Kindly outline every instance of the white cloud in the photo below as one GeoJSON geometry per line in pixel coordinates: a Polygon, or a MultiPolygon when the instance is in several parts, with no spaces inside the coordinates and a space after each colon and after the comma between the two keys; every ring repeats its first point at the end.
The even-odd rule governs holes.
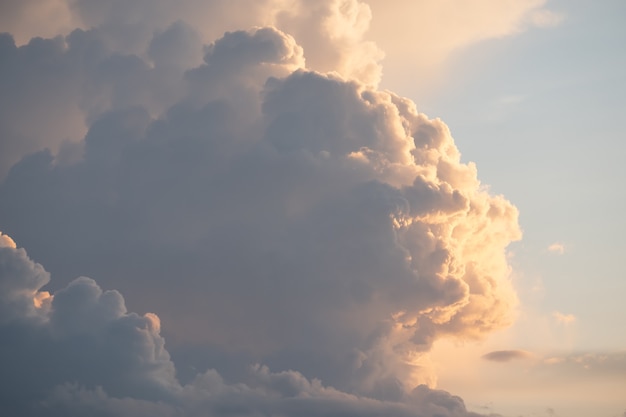
{"type": "Polygon", "coordinates": [[[576,321],[576,317],[572,314],[566,314],[556,311],[552,314],[554,318],[559,324],[568,325],[573,323],[576,321]]]}
{"type": "Polygon", "coordinates": [[[561,243],[557,243],[559,242],[549,245],[547,249],[549,252],[561,255],[565,253],[565,246],[561,243]]]}

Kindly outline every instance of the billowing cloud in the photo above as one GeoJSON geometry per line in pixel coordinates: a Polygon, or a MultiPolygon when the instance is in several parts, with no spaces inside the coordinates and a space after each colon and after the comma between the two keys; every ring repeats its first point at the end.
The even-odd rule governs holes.
{"type": "Polygon", "coordinates": [[[482,356],[485,360],[496,362],[508,362],[513,360],[524,359],[530,358],[532,356],[529,352],[521,350],[502,350],[490,352],[482,356]]]}
{"type": "Polygon", "coordinates": [[[106,48],[99,30],[86,31],[76,30],[66,38],[34,39],[26,45],[17,48],[10,34],[0,34],[0,87],[4,93],[0,98],[0,133],[3,138],[0,148],[0,178],[4,177],[10,168],[25,155],[48,148],[56,155],[58,165],[78,160],[82,155],[82,140],[90,123],[111,109],[120,107],[141,106],[151,113],[160,113],[181,97],[181,76],[188,66],[201,62],[201,44],[191,28],[182,23],[176,23],[157,34],[146,49],[152,62],[140,59],[136,56],[121,54],[106,48]]]}
{"type": "Polygon", "coordinates": [[[416,85],[423,80],[433,81],[434,73],[454,50],[481,40],[517,33],[533,23],[542,26],[557,24],[561,15],[544,7],[545,0],[503,1],[487,0],[459,3],[431,0],[415,2],[401,1],[390,4],[376,0],[323,0],[314,2],[298,0],[240,0],[236,2],[224,0],[181,0],[174,4],[165,0],[130,0],[126,1],[62,0],[19,1],[9,0],[0,5],[0,32],[10,32],[20,48],[7,38],[0,42],[0,87],[3,92],[0,102],[0,133],[3,139],[0,149],[0,178],[4,177],[12,165],[31,152],[49,148],[55,153],[62,152],[65,159],[73,159],[81,152],[77,145],[96,115],[111,108],[111,101],[146,106],[157,115],[180,98],[181,85],[171,85],[177,78],[170,73],[183,65],[197,64],[201,56],[199,42],[210,44],[228,32],[255,27],[273,26],[293,37],[306,50],[307,68],[323,72],[334,72],[372,86],[377,85],[382,76],[381,62],[386,53],[386,85],[395,89],[399,80],[416,85]],[[157,45],[166,51],[155,51],[157,45]],[[136,57],[148,58],[144,63],[136,57]]]}
{"type": "Polygon", "coordinates": [[[62,153],[65,159],[75,159],[81,152],[76,146],[93,120],[107,111],[119,106],[142,105],[156,116],[181,98],[180,71],[192,68],[202,61],[201,42],[212,43],[228,32],[271,25],[286,28],[309,50],[308,67],[324,71],[332,71],[373,84],[380,78],[380,51],[372,42],[361,39],[371,18],[368,6],[356,0],[327,0],[316,2],[301,2],[277,0],[231,2],[223,0],[205,1],[185,0],[174,5],[167,1],[130,0],[125,2],[80,0],[46,0],[35,5],[33,1],[3,2],[4,13],[0,13],[0,80],[0,134],[3,138],[0,148],[0,178],[4,177],[11,166],[28,153],[49,148],[54,153],[62,153]],[[45,10],[58,8],[71,15],[67,19],[70,29],[64,24],[54,29],[45,29],[53,20],[45,10]],[[46,20],[46,25],[39,24],[34,17],[40,13],[46,20]],[[52,34],[61,35],[50,39],[36,38],[52,34]]]}
{"type": "MultiPolygon", "coordinates": [[[[292,367],[299,359],[282,362],[284,348],[298,356],[318,356],[329,367],[311,366],[325,379],[350,386],[356,374],[361,382],[381,373],[387,378],[408,381],[418,377],[406,365],[413,353],[427,351],[435,338],[448,334],[472,338],[509,323],[514,298],[503,248],[519,235],[516,209],[501,197],[492,197],[480,187],[474,166],[463,164],[445,124],[417,113],[411,101],[334,76],[299,70],[288,75],[298,63],[299,50],[290,37],[272,28],[228,34],[208,48],[204,64],[183,74],[190,93],[155,121],[144,108],[123,104],[94,121],[84,140],[84,159],[68,166],[56,164],[50,152],[38,152],[15,166],[1,189],[0,213],[8,231],[27,242],[59,276],[87,274],[105,278],[148,311],[148,300],[159,303],[177,338],[229,349],[234,345],[253,357],[276,357],[281,367],[292,367]],[[147,297],[143,288],[158,288],[147,297]]],[[[354,389],[379,390],[374,382],[354,389]]]]}
{"type": "Polygon", "coordinates": [[[272,372],[266,367],[258,365],[251,368],[247,383],[229,384],[213,369],[200,374],[188,384],[182,385],[176,380],[174,368],[161,336],[158,316],[149,312],[142,316],[127,311],[123,297],[116,291],[103,291],[94,280],[82,276],[51,296],[39,289],[49,281],[49,276],[43,268],[28,258],[24,249],[17,248],[4,236],[0,250],[0,284],[3,290],[0,300],[0,312],[13,311],[11,317],[3,313],[0,330],[5,338],[0,347],[0,360],[3,370],[0,380],[0,413],[8,415],[36,416],[41,415],[77,416],[85,414],[143,416],[207,416],[238,415],[242,416],[271,415],[299,415],[305,411],[307,415],[414,416],[478,416],[467,412],[461,398],[420,385],[399,401],[382,401],[346,393],[324,385],[318,380],[309,380],[296,371],[272,372]]]}
{"type": "MultiPolygon", "coordinates": [[[[10,366],[25,394],[6,403],[17,408],[36,403],[64,415],[89,413],[97,406],[112,414],[124,408],[159,415],[196,415],[209,408],[216,416],[227,412],[296,415],[302,408],[314,413],[397,415],[467,415],[461,399],[424,386],[435,379],[423,362],[434,341],[441,338],[477,339],[510,323],[517,300],[510,281],[505,247],[520,236],[516,208],[503,197],[490,195],[478,180],[475,165],[463,163],[446,124],[419,113],[411,100],[377,88],[379,50],[363,39],[372,12],[359,1],[295,2],[287,12],[277,2],[248,3],[251,14],[278,24],[223,32],[202,46],[205,34],[173,13],[166,3],[154,8],[141,0],[120,3],[79,0],[71,4],[84,26],[61,38],[35,39],[19,47],[8,34],[2,38],[7,85],[40,85],[29,94],[16,87],[2,98],[3,138],[5,179],[0,184],[0,226],[48,268],[53,277],[4,236],[2,318],[15,334],[6,356],[23,355],[10,366]],[[138,311],[159,312],[142,315],[127,312],[126,303],[138,311]],[[45,377],[32,377],[49,362],[45,377]],[[316,55],[326,44],[338,49],[316,55]],[[84,409],[63,409],[69,401],[84,409]]],[[[221,2],[205,2],[224,16],[230,15],[221,2]]]]}

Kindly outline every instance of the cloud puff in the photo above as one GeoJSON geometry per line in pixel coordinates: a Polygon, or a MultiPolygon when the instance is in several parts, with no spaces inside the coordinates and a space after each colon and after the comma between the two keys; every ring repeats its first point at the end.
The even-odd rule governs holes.
{"type": "Polygon", "coordinates": [[[186,69],[201,62],[201,44],[194,31],[183,23],[178,22],[158,33],[146,47],[150,60],[145,60],[133,55],[126,55],[112,50],[106,46],[100,30],[81,31],[77,29],[65,38],[44,39],[36,38],[18,48],[10,34],[0,34],[0,86],[4,93],[0,99],[0,132],[3,138],[0,148],[0,178],[4,178],[11,167],[25,155],[48,148],[58,157],[56,163],[63,164],[78,160],[82,154],[82,140],[90,124],[105,113],[115,108],[141,106],[151,113],[159,114],[180,99],[184,91],[182,75],[186,69]]]}
{"type": "Polygon", "coordinates": [[[10,323],[15,320],[32,319],[37,318],[37,309],[48,303],[43,300],[50,298],[47,294],[37,292],[41,287],[49,281],[49,275],[41,265],[30,262],[24,250],[16,248],[15,242],[8,236],[0,232],[0,253],[10,255],[3,255],[3,261],[0,265],[0,273],[3,278],[0,284],[0,323],[10,323]]]}
{"type": "Polygon", "coordinates": [[[547,249],[549,252],[561,255],[565,253],[565,246],[561,243],[554,243],[550,245],[549,245],[547,249]]]}
{"type": "Polygon", "coordinates": [[[522,359],[526,359],[532,356],[529,352],[521,350],[502,350],[498,351],[489,352],[481,357],[489,361],[500,362],[508,362],[513,360],[522,359]]]}
{"type": "Polygon", "coordinates": [[[556,321],[560,324],[567,325],[575,322],[576,321],[576,317],[572,314],[566,314],[556,311],[552,313],[552,315],[556,321]]]}
{"type": "Polygon", "coordinates": [[[41,287],[48,283],[49,276],[40,266],[28,258],[24,250],[8,245],[0,248],[0,283],[3,289],[0,307],[2,311],[13,311],[13,316],[2,315],[0,326],[4,341],[0,346],[0,360],[3,370],[0,380],[0,412],[9,415],[39,416],[96,414],[103,415],[153,416],[238,415],[298,415],[306,411],[306,415],[477,416],[467,412],[461,399],[422,385],[406,395],[403,401],[385,402],[346,393],[325,386],[318,380],[309,380],[296,371],[273,373],[266,367],[258,365],[250,369],[248,382],[230,385],[213,369],[201,374],[188,384],[182,385],[176,380],[174,367],[165,348],[157,316],[151,313],[141,316],[127,311],[122,296],[116,291],[103,291],[92,279],[80,277],[51,296],[44,294],[48,301],[45,306],[37,301],[42,298],[41,287]],[[30,303],[30,309],[16,309],[16,299],[22,304],[30,303]],[[33,275],[40,277],[33,282],[33,275]]]}
{"type": "MultiPolygon", "coordinates": [[[[251,50],[244,52],[239,45],[239,57],[225,57],[244,32],[239,29],[270,24],[289,29],[309,51],[308,68],[335,72],[373,84],[380,78],[380,53],[373,43],[362,39],[371,17],[368,6],[356,0],[327,0],[319,2],[297,2],[287,7],[284,0],[244,1],[237,5],[221,0],[202,2],[187,0],[173,8],[169,2],[137,0],[122,2],[79,0],[66,6],[77,28],[71,31],[58,29],[60,36],[50,39],[21,37],[17,47],[12,35],[0,33],[0,86],[4,93],[0,99],[0,132],[4,139],[0,147],[0,179],[6,175],[10,167],[27,154],[48,148],[57,153],[62,150],[65,158],[81,152],[68,144],[77,144],[92,121],[107,111],[122,106],[140,105],[156,116],[180,99],[185,87],[180,81],[180,72],[201,63],[201,40],[214,43],[221,37],[220,46],[216,52],[209,46],[205,59],[214,54],[210,67],[213,72],[221,68],[232,69],[230,59],[254,58],[254,54],[273,49],[262,42],[272,42],[272,37],[263,35],[274,29],[264,28],[255,35],[256,44],[245,42],[251,50]]],[[[295,48],[292,55],[286,55],[292,70],[303,65],[302,48],[296,45],[292,35],[285,35],[291,44],[284,48],[295,48]]],[[[32,2],[8,2],[4,7],[15,11],[20,16],[31,15],[32,2]]],[[[47,34],[38,30],[42,25],[31,27],[33,36],[47,34]]],[[[0,25],[0,32],[6,30],[15,33],[13,25],[0,25]]],[[[66,3],[60,0],[45,0],[51,8],[55,3],[66,3]]],[[[23,20],[22,30],[29,25],[29,20],[23,20]]],[[[266,75],[279,75],[270,71],[266,75]]]]}

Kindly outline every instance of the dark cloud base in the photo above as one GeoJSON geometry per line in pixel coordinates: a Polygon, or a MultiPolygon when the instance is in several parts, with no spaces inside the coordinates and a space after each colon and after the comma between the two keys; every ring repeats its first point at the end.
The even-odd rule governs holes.
{"type": "Polygon", "coordinates": [[[345,393],[323,385],[319,380],[309,380],[296,371],[273,373],[266,367],[258,365],[251,367],[246,383],[227,384],[217,372],[212,370],[199,374],[188,384],[182,386],[175,377],[175,370],[160,334],[160,322],[156,315],[149,313],[143,316],[126,311],[124,300],[117,291],[103,291],[92,279],[80,277],[53,295],[39,291],[49,280],[47,272],[28,258],[24,250],[15,248],[6,236],[0,236],[0,284],[3,289],[0,306],[4,313],[0,322],[3,342],[0,346],[0,361],[3,371],[0,381],[0,414],[7,415],[38,416],[109,415],[148,416],[215,416],[236,415],[240,416],[283,415],[338,416],[349,415],[372,416],[478,416],[467,412],[462,400],[443,391],[433,390],[421,384],[400,401],[383,401],[345,393]]]}

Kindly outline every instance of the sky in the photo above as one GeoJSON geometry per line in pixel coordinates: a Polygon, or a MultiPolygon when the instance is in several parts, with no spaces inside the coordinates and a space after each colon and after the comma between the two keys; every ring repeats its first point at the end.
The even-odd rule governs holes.
{"type": "Polygon", "coordinates": [[[361,0],[182,0],[175,5],[165,0],[8,0],[0,5],[0,91],[0,413],[9,415],[242,416],[517,416],[626,417],[626,270],[620,257],[625,250],[624,135],[620,121],[626,109],[626,6],[622,1],[546,0],[361,0]]]}

